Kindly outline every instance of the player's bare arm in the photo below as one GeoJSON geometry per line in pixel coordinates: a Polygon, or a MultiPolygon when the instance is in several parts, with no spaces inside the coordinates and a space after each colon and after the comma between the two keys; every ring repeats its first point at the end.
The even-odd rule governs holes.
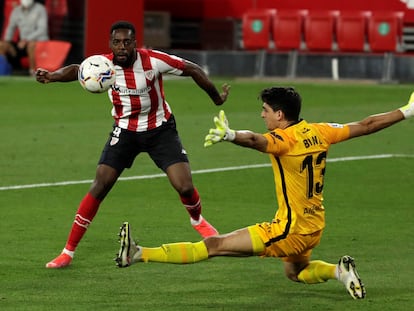
{"type": "Polygon", "coordinates": [[[205,91],[210,97],[216,105],[222,105],[227,99],[229,93],[230,87],[227,83],[222,86],[222,93],[220,94],[216,88],[202,68],[196,64],[185,60],[185,66],[183,70],[182,76],[191,76],[193,80],[197,83],[197,85],[205,91]]]}
{"type": "Polygon", "coordinates": [[[77,80],[78,74],[79,65],[77,64],[73,64],[61,68],[55,71],[51,72],[41,68],[37,69],[36,74],[36,80],[41,83],[60,82],[68,82],[77,80]]]}
{"type": "Polygon", "coordinates": [[[410,97],[406,105],[398,109],[384,113],[369,116],[361,121],[353,122],[348,124],[350,128],[350,134],[349,138],[358,137],[358,136],[367,135],[371,134],[386,128],[405,119],[410,118],[414,116],[414,91],[410,97]]]}
{"type": "Polygon", "coordinates": [[[248,130],[237,130],[239,131],[235,131],[235,138],[232,142],[235,144],[245,147],[258,150],[258,151],[265,152],[267,147],[268,142],[267,140],[262,134],[253,132],[248,130]]]}
{"type": "Polygon", "coordinates": [[[353,122],[348,124],[350,128],[350,134],[349,138],[352,138],[360,136],[367,135],[371,134],[386,128],[394,124],[403,120],[404,116],[402,112],[398,109],[390,112],[372,115],[362,120],[357,122],[353,122]]]}

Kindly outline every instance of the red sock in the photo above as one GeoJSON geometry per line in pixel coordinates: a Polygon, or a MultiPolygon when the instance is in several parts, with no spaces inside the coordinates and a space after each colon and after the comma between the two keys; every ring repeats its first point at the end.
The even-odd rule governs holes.
{"type": "Polygon", "coordinates": [[[201,202],[199,194],[196,188],[194,188],[193,194],[189,197],[180,196],[181,201],[187,210],[191,217],[193,219],[197,221],[199,219],[201,212],[201,202]]]}
{"type": "Polygon", "coordinates": [[[92,221],[98,210],[101,201],[95,198],[91,194],[87,193],[81,202],[77,211],[74,222],[71,229],[65,248],[70,251],[74,251],[85,233],[89,225],[92,221]]]}

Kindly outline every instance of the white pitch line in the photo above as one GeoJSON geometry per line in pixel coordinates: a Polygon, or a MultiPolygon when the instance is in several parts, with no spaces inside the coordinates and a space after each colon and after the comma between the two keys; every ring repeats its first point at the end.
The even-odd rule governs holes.
{"type": "MultiPolygon", "coordinates": [[[[75,185],[84,184],[89,184],[93,182],[93,180],[80,180],[78,181],[68,181],[49,183],[45,183],[22,185],[18,185],[6,186],[0,187],[0,191],[13,190],[48,187],[61,186],[75,185]]],[[[377,155],[353,156],[328,159],[327,158],[327,162],[335,162],[352,161],[372,159],[397,158],[409,158],[414,157],[414,155],[400,154],[381,154],[377,155]]],[[[239,170],[259,168],[266,167],[270,167],[270,163],[265,163],[263,164],[258,164],[238,166],[227,167],[207,169],[204,169],[192,171],[192,174],[201,174],[217,172],[239,170]]],[[[128,177],[121,177],[117,180],[124,181],[131,180],[148,179],[152,179],[156,178],[165,177],[164,172],[159,174],[145,175],[132,176],[128,177]]]]}

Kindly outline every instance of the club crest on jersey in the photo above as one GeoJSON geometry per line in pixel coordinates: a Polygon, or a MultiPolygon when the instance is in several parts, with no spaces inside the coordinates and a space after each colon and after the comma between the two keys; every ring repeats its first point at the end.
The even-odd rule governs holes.
{"type": "Polygon", "coordinates": [[[148,71],[144,71],[144,74],[147,80],[153,80],[155,76],[155,74],[154,70],[146,70],[148,71]]]}
{"type": "Polygon", "coordinates": [[[116,137],[112,137],[110,142],[110,146],[114,146],[115,145],[119,142],[119,138],[116,137]]]}

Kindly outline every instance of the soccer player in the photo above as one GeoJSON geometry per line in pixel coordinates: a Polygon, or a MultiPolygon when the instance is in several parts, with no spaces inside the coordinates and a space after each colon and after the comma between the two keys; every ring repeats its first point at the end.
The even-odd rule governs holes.
{"type": "MultiPolygon", "coordinates": [[[[112,114],[115,124],[99,160],[95,178],[88,192],[81,201],[65,246],[61,254],[46,264],[46,268],[60,268],[68,266],[71,262],[76,248],[96,214],[101,203],[109,192],[125,168],[130,168],[138,154],[147,152],[156,165],[165,172],[172,186],[178,193],[182,203],[189,213],[192,226],[204,237],[218,234],[217,230],[202,217],[200,196],[192,181],[191,170],[186,152],[183,147],[176,129],[176,123],[170,107],[165,98],[163,87],[162,74],[170,74],[191,77],[199,87],[207,93],[215,105],[221,105],[226,101],[230,88],[228,84],[223,85],[221,94],[198,65],[178,57],[153,50],[137,48],[134,25],[125,21],[120,21],[113,24],[110,30],[110,47],[113,53],[105,55],[114,62],[116,70],[116,83],[108,92],[113,105],[112,114]]],[[[51,72],[39,68],[36,73],[36,80],[42,83],[73,81],[77,79],[79,65],[73,64],[51,72]]]]}
{"type": "Polygon", "coordinates": [[[326,164],[327,152],[331,144],[379,131],[414,115],[414,94],[407,105],[393,111],[370,116],[360,121],[345,124],[325,123],[309,123],[299,117],[301,108],[301,96],[291,87],[272,87],[261,90],[260,97],[263,103],[261,115],[268,130],[264,135],[246,130],[230,130],[224,111],[220,111],[219,116],[214,118],[216,128],[211,129],[205,139],[206,147],[222,141],[228,141],[240,146],[254,149],[269,154],[274,174],[276,189],[278,208],[272,222],[265,222],[249,226],[227,234],[209,237],[197,243],[188,242],[167,244],[153,248],[138,246],[132,239],[130,224],[126,221],[119,232],[121,245],[116,260],[119,267],[127,267],[138,262],[195,263],[216,256],[255,256],[278,257],[283,260],[286,277],[294,281],[309,284],[325,282],[330,279],[337,279],[343,283],[351,296],[355,299],[365,298],[364,286],[356,270],[353,257],[342,256],[337,265],[318,260],[310,260],[312,250],[319,244],[325,224],[325,210],[322,204],[323,196],[324,175],[326,164]]]}

